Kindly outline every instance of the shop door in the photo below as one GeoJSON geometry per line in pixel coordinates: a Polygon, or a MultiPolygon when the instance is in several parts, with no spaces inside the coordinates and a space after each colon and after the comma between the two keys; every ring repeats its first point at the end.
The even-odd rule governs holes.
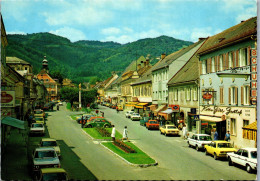
{"type": "Polygon", "coordinates": [[[217,125],[217,131],[219,135],[219,139],[218,137],[219,140],[224,140],[224,139],[226,132],[226,120],[220,122],[217,122],[216,127],[217,125]]]}

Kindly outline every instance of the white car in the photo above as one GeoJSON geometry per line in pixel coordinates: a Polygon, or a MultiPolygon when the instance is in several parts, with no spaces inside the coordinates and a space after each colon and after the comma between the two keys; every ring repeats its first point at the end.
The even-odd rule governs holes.
{"type": "Polygon", "coordinates": [[[195,147],[198,152],[200,149],[204,149],[204,146],[210,144],[212,141],[212,139],[210,135],[206,134],[194,134],[190,139],[189,137],[187,142],[190,148],[191,147],[195,147]]]}
{"type": "Polygon", "coordinates": [[[64,103],[60,102],[57,104],[62,106],[63,104],[64,103]]]}
{"type": "Polygon", "coordinates": [[[127,111],[125,114],[126,118],[131,118],[131,115],[135,112],[133,111],[127,111]]]}
{"type": "Polygon", "coordinates": [[[257,169],[257,148],[242,148],[237,151],[238,152],[227,153],[228,163],[229,161],[229,166],[231,166],[235,163],[243,166],[246,167],[246,171],[249,173],[253,172],[252,171],[257,169]]]}
{"type": "Polygon", "coordinates": [[[54,148],[59,158],[61,155],[60,148],[56,140],[52,138],[42,138],[41,142],[40,143],[40,147],[49,147],[54,148]]]}
{"type": "Polygon", "coordinates": [[[44,135],[45,133],[45,128],[43,123],[32,123],[30,129],[30,134],[40,134],[44,135]]]}
{"type": "Polygon", "coordinates": [[[132,114],[131,115],[131,119],[132,121],[136,120],[140,120],[141,118],[141,117],[139,113],[134,113],[132,114]]]}

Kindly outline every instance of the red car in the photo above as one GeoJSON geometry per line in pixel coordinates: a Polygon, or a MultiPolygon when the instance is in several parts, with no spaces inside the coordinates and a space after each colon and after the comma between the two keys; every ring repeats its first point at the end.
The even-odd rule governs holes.
{"type": "Polygon", "coordinates": [[[156,120],[150,120],[146,123],[146,127],[148,130],[152,129],[159,130],[159,122],[156,120]]]}
{"type": "Polygon", "coordinates": [[[87,123],[97,118],[103,118],[105,117],[97,116],[95,117],[90,117],[87,121],[87,123]]]}

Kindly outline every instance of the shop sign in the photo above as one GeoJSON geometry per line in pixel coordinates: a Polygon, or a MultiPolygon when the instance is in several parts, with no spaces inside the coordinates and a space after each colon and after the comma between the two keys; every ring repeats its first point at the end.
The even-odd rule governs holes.
{"type": "Polygon", "coordinates": [[[206,92],[203,96],[202,95],[203,99],[209,100],[213,97],[212,94],[211,94],[207,92],[207,94],[206,92]]]}
{"type": "Polygon", "coordinates": [[[180,107],[178,106],[180,105],[171,105],[171,104],[167,107],[171,107],[174,113],[175,112],[179,112],[180,107]]]}
{"type": "Polygon", "coordinates": [[[2,91],[1,94],[1,107],[15,107],[15,91],[2,91]]]}
{"type": "Polygon", "coordinates": [[[7,109],[9,108],[5,109],[2,109],[1,112],[1,118],[9,116],[11,116],[12,113],[11,108],[7,109]]]}
{"type": "Polygon", "coordinates": [[[254,105],[256,105],[257,97],[257,50],[253,48],[251,50],[251,103],[254,105]]]}
{"type": "Polygon", "coordinates": [[[205,105],[203,106],[202,107],[201,112],[205,111],[209,112],[213,112],[213,114],[217,113],[221,113],[226,115],[226,116],[230,114],[237,114],[241,115],[242,113],[242,109],[231,109],[231,107],[221,108],[217,106],[212,107],[210,106],[205,105]]]}

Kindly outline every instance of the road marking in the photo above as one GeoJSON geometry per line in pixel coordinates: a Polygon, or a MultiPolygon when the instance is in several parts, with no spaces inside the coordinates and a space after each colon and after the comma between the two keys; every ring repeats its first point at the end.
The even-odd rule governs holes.
{"type": "Polygon", "coordinates": [[[94,144],[99,144],[99,142],[97,141],[93,141],[94,144]]]}

